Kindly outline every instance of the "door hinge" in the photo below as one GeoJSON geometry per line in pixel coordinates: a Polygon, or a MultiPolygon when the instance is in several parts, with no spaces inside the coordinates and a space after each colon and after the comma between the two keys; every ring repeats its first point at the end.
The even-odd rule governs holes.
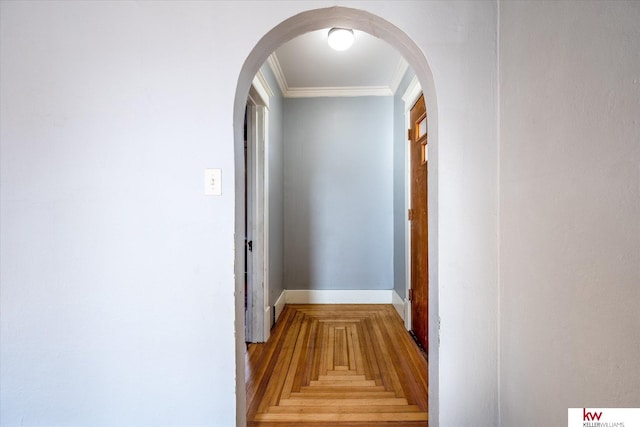
{"type": "Polygon", "coordinates": [[[414,219],[414,210],[410,208],[409,210],[408,208],[408,220],[411,221],[414,219]]]}
{"type": "Polygon", "coordinates": [[[411,129],[408,129],[407,132],[407,138],[410,142],[412,139],[412,134],[411,129]]]}
{"type": "Polygon", "coordinates": [[[408,299],[409,301],[413,301],[413,289],[409,289],[408,295],[408,299]]]}

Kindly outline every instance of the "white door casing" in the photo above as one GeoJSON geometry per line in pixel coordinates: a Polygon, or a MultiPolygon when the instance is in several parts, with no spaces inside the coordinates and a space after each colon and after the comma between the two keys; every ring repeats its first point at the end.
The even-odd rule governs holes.
{"type": "MultiPolygon", "coordinates": [[[[405,326],[407,330],[411,330],[411,304],[409,300],[409,295],[411,288],[411,232],[410,221],[405,220],[405,283],[404,314],[405,326]]],[[[402,97],[404,104],[406,129],[409,129],[411,125],[410,114],[411,109],[422,93],[421,85],[416,76],[413,77],[402,97]]],[[[410,198],[411,192],[410,165],[410,151],[408,145],[409,141],[408,138],[405,147],[405,213],[411,208],[411,202],[410,198]]]]}
{"type": "Polygon", "coordinates": [[[269,97],[272,92],[259,72],[252,83],[247,101],[247,240],[252,242],[252,250],[247,253],[248,276],[246,321],[245,326],[245,341],[250,342],[264,342],[268,339],[271,326],[271,312],[269,304],[269,255],[268,251],[269,243],[268,226],[269,222],[268,167],[268,115],[269,97]]]}

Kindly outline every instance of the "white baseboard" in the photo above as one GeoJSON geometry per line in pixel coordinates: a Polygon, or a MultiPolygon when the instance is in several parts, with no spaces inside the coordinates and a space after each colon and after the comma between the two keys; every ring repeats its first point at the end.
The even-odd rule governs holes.
{"type": "Polygon", "coordinates": [[[281,294],[278,298],[274,305],[275,311],[275,322],[277,323],[278,320],[284,308],[286,301],[286,290],[283,290],[281,294]]]}
{"type": "Polygon", "coordinates": [[[394,307],[404,322],[405,318],[405,303],[401,297],[399,295],[395,290],[392,290],[392,303],[394,307]]]}
{"type": "Polygon", "coordinates": [[[405,326],[407,330],[411,330],[411,304],[409,300],[405,298],[404,303],[404,309],[405,317],[404,315],[405,326]]]}
{"type": "Polygon", "coordinates": [[[285,302],[291,304],[393,304],[393,290],[286,290],[285,302]]]}
{"type": "Polygon", "coordinates": [[[271,325],[272,327],[271,307],[269,306],[265,308],[264,321],[264,342],[265,342],[269,339],[270,335],[271,325]]]}

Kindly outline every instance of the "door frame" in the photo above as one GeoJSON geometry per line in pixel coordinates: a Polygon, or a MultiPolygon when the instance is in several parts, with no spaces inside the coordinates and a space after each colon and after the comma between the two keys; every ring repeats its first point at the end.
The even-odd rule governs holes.
{"type": "Polygon", "coordinates": [[[271,326],[271,312],[269,303],[269,154],[268,133],[269,97],[273,95],[262,74],[258,72],[251,85],[247,99],[247,216],[247,239],[252,240],[252,251],[246,253],[251,258],[247,260],[247,307],[245,313],[245,342],[265,342],[269,338],[271,326]]]}
{"type": "Polygon", "coordinates": [[[439,307],[438,198],[438,147],[439,137],[437,92],[433,73],[421,47],[405,32],[388,21],[387,14],[379,16],[364,10],[338,6],[333,6],[318,9],[304,10],[288,17],[266,32],[249,52],[239,72],[233,109],[235,173],[235,211],[235,291],[236,409],[236,422],[238,426],[246,426],[246,395],[245,370],[246,346],[244,336],[244,268],[241,256],[244,245],[243,227],[244,215],[244,149],[243,126],[247,96],[252,79],[274,50],[286,42],[306,32],[340,26],[368,32],[386,41],[401,53],[415,72],[425,95],[427,109],[430,113],[428,121],[430,141],[431,178],[429,182],[429,205],[432,211],[429,216],[430,245],[429,332],[430,343],[429,348],[429,411],[430,425],[438,426],[440,416],[440,374],[438,333],[435,329],[439,323],[439,307]]]}
{"type": "MultiPolygon", "coordinates": [[[[404,230],[405,236],[405,282],[404,311],[405,327],[409,332],[411,329],[411,304],[409,297],[411,286],[411,223],[406,217],[404,230]]],[[[402,96],[404,104],[406,129],[410,129],[411,125],[410,110],[423,93],[420,83],[415,75],[402,96]]],[[[411,207],[411,187],[410,164],[410,153],[409,146],[410,140],[407,133],[407,139],[405,145],[405,212],[408,212],[411,207]]]]}

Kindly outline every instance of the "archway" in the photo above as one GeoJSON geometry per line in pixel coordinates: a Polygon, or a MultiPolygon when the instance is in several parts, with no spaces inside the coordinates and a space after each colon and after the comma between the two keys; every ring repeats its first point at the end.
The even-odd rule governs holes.
{"type": "MultiPolygon", "coordinates": [[[[382,18],[362,10],[342,7],[333,7],[303,12],[284,21],[267,33],[257,44],[249,54],[241,70],[237,85],[234,107],[234,139],[236,196],[235,209],[235,251],[236,255],[235,274],[236,387],[236,412],[237,425],[242,426],[246,424],[245,364],[244,331],[244,276],[242,255],[244,246],[243,230],[244,222],[244,197],[242,197],[244,185],[244,144],[243,133],[244,113],[247,97],[252,80],[269,55],[282,44],[307,32],[336,26],[351,28],[369,33],[385,41],[397,50],[407,61],[414,70],[424,92],[426,105],[429,112],[428,125],[433,152],[430,169],[429,196],[429,207],[430,211],[429,228],[434,231],[429,241],[430,265],[434,266],[430,271],[429,310],[429,322],[430,340],[437,340],[438,299],[437,242],[438,213],[437,206],[438,159],[437,152],[438,143],[437,108],[435,87],[431,70],[420,48],[401,30],[382,18]]],[[[437,421],[438,369],[438,345],[430,345],[429,360],[429,402],[430,418],[437,421]]]]}

